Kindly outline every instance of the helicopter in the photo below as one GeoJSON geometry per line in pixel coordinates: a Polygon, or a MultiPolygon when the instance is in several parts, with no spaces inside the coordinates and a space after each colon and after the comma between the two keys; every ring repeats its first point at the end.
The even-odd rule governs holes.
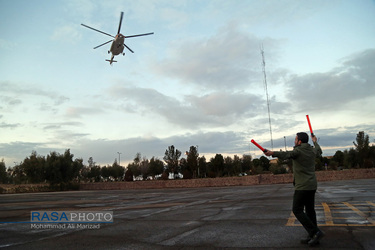
{"type": "Polygon", "coordinates": [[[124,42],[125,38],[130,38],[134,37],[145,36],[154,34],[153,32],[149,33],[139,34],[135,35],[125,36],[120,33],[121,26],[124,12],[121,12],[121,13],[118,30],[116,37],[112,35],[83,24],[80,24],[85,27],[114,38],[108,41],[93,48],[94,49],[96,49],[111,42],[112,42],[112,44],[107,54],[112,53],[111,58],[110,60],[106,59],[110,64],[111,66],[113,62],[118,62],[114,60],[114,57],[120,54],[122,54],[125,56],[124,50],[125,46],[130,52],[134,53],[134,51],[127,46],[124,42]]]}

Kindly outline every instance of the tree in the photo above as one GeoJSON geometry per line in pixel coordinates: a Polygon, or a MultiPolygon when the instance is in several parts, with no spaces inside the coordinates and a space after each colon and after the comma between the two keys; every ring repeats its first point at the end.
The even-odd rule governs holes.
{"type": "Polygon", "coordinates": [[[261,156],[260,159],[260,163],[263,170],[264,171],[269,171],[270,164],[270,160],[266,157],[265,156],[261,156]]]}
{"type": "Polygon", "coordinates": [[[128,170],[132,170],[130,172],[136,177],[142,174],[141,167],[141,162],[142,158],[141,153],[138,152],[135,157],[132,163],[129,163],[127,167],[128,170]]]}
{"type": "Polygon", "coordinates": [[[183,175],[183,179],[192,179],[193,177],[192,171],[188,164],[187,159],[183,158],[181,158],[179,165],[180,171],[181,171],[183,175]]]}
{"type": "Polygon", "coordinates": [[[139,166],[139,165],[141,161],[142,157],[140,152],[137,152],[137,153],[134,159],[133,160],[134,164],[138,166],[139,166]]]}
{"type": "Polygon", "coordinates": [[[347,168],[357,168],[359,166],[358,161],[357,153],[355,149],[351,148],[349,151],[347,150],[344,151],[344,156],[345,154],[344,161],[344,167],[347,168]]]}
{"type": "Polygon", "coordinates": [[[343,152],[339,150],[337,151],[336,152],[333,157],[332,160],[338,163],[338,166],[343,166],[344,164],[344,157],[345,157],[343,152]]]}
{"type": "Polygon", "coordinates": [[[197,147],[193,146],[191,146],[189,152],[187,152],[187,170],[191,172],[192,173],[192,177],[195,178],[198,176],[198,159],[199,155],[197,147]]]}
{"type": "Polygon", "coordinates": [[[358,153],[358,160],[359,166],[360,168],[364,167],[364,163],[368,160],[369,156],[370,149],[369,144],[369,136],[364,133],[364,131],[359,131],[356,138],[356,142],[353,142],[354,146],[355,145],[357,153],[358,153]]]}
{"type": "Polygon", "coordinates": [[[101,179],[101,170],[100,166],[94,165],[96,166],[91,167],[88,176],[90,178],[90,182],[91,181],[99,182],[101,179]]]}
{"type": "Polygon", "coordinates": [[[105,166],[101,168],[100,169],[100,175],[105,179],[103,180],[108,180],[108,179],[110,176],[110,167],[105,166]]]}
{"type": "Polygon", "coordinates": [[[165,151],[165,155],[163,158],[167,165],[167,168],[169,172],[176,173],[174,172],[178,170],[179,163],[179,159],[181,155],[181,151],[180,151],[177,149],[175,149],[174,145],[172,145],[168,147],[169,148],[165,151]]]}
{"type": "Polygon", "coordinates": [[[72,181],[76,177],[78,177],[80,171],[83,166],[82,159],[77,159],[74,163],[73,160],[74,155],[70,153],[70,149],[67,149],[63,155],[61,155],[55,152],[52,152],[47,156],[45,168],[46,174],[46,179],[51,185],[57,184],[68,183],[72,181]]]}
{"type": "Polygon", "coordinates": [[[2,161],[0,163],[0,183],[7,183],[8,181],[7,173],[6,168],[6,166],[3,158],[2,161]]]}
{"type": "Polygon", "coordinates": [[[207,175],[207,165],[206,158],[203,156],[199,158],[198,167],[198,177],[206,177],[207,175]]]}
{"type": "Polygon", "coordinates": [[[131,181],[135,180],[133,179],[134,177],[132,176],[134,176],[131,170],[132,169],[128,169],[125,173],[125,181],[131,181]]]}
{"type": "Polygon", "coordinates": [[[214,177],[219,177],[223,176],[224,168],[224,157],[220,154],[216,154],[214,158],[211,158],[209,168],[209,176],[214,177]]]}
{"type": "Polygon", "coordinates": [[[68,178],[71,178],[71,181],[74,177],[77,181],[80,181],[81,178],[80,173],[84,167],[83,160],[82,158],[78,158],[77,160],[76,158],[72,164],[72,172],[70,177],[68,178]]]}
{"type": "MultiPolygon", "coordinates": [[[[135,176],[139,176],[141,173],[139,166],[139,165],[134,162],[133,163],[129,163],[127,167],[128,168],[126,169],[130,171],[129,174],[131,173],[135,176]]],[[[129,171],[125,171],[127,172],[129,171]]]]}
{"type": "Polygon", "coordinates": [[[233,167],[233,159],[229,156],[228,156],[224,158],[224,167],[223,171],[222,176],[230,176],[234,173],[232,173],[233,167]]]}
{"type": "Polygon", "coordinates": [[[368,166],[366,167],[373,167],[371,168],[375,167],[375,145],[374,145],[370,147],[369,152],[368,166]]]}
{"type": "Polygon", "coordinates": [[[237,176],[242,173],[242,161],[239,156],[235,155],[234,154],[233,163],[233,167],[231,171],[233,176],[237,176]]]}
{"type": "Polygon", "coordinates": [[[140,161],[139,167],[141,174],[143,178],[143,180],[146,180],[148,175],[149,175],[149,160],[145,157],[144,156],[141,162],[140,161]]]}
{"type": "Polygon", "coordinates": [[[45,179],[45,168],[44,170],[45,164],[45,158],[41,156],[38,156],[36,151],[32,151],[31,155],[27,158],[26,157],[21,165],[27,177],[29,183],[39,183],[44,181],[45,179]]]}
{"type": "Polygon", "coordinates": [[[249,172],[251,170],[252,166],[252,159],[251,155],[243,155],[241,165],[242,171],[247,172],[249,172]]]}
{"type": "Polygon", "coordinates": [[[46,176],[47,182],[48,180],[50,184],[54,184],[61,183],[62,181],[62,176],[61,172],[62,164],[61,160],[58,154],[54,151],[55,152],[51,152],[50,155],[47,156],[46,161],[46,176]]]}
{"type": "Polygon", "coordinates": [[[254,159],[253,162],[253,168],[251,170],[252,174],[261,174],[263,172],[263,168],[261,162],[261,160],[259,159],[254,159]]]}
{"type": "Polygon", "coordinates": [[[156,175],[159,175],[163,173],[164,169],[164,163],[160,160],[157,158],[153,157],[150,159],[149,166],[149,172],[152,177],[155,178],[156,175]]]}
{"type": "Polygon", "coordinates": [[[279,159],[278,158],[277,164],[271,164],[269,169],[274,175],[278,174],[282,174],[286,173],[286,169],[284,164],[282,163],[283,161],[279,159]]]}
{"type": "Polygon", "coordinates": [[[120,166],[117,162],[117,159],[115,159],[113,164],[110,167],[109,165],[101,168],[100,170],[101,176],[107,180],[112,180],[110,181],[117,180],[121,180],[124,175],[124,171],[125,173],[124,167],[120,166]]]}

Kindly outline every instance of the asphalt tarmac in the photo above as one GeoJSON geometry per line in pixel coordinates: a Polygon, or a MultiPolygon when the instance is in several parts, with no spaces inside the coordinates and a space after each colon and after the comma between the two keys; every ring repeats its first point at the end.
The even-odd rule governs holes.
{"type": "MultiPolygon", "coordinates": [[[[291,213],[293,187],[289,184],[212,188],[92,191],[86,191],[0,195],[0,248],[9,249],[304,249],[309,247],[300,243],[300,239],[306,237],[306,232],[291,213]],[[113,211],[113,223],[96,223],[69,224],[65,223],[39,224],[31,223],[31,211],[87,211],[98,212],[113,211]]],[[[375,249],[375,179],[321,182],[316,195],[316,208],[319,227],[327,234],[314,249],[375,249]]]]}

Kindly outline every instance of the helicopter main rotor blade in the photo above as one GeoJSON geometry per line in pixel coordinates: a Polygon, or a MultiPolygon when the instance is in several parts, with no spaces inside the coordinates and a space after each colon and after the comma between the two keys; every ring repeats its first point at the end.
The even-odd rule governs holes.
{"type": "Polygon", "coordinates": [[[154,34],[154,32],[150,33],[140,34],[136,35],[124,36],[126,38],[136,37],[150,35],[154,34]]]}
{"type": "Polygon", "coordinates": [[[106,35],[111,37],[116,38],[114,36],[104,32],[91,27],[84,24],[80,24],[85,27],[93,30],[106,35]]]}
{"type": "Polygon", "coordinates": [[[134,51],[129,48],[125,43],[124,45],[130,52],[134,53],[134,51]]]}
{"type": "Polygon", "coordinates": [[[93,48],[94,49],[98,48],[106,44],[108,44],[108,43],[113,41],[114,40],[110,40],[106,42],[93,48]]]}
{"type": "Polygon", "coordinates": [[[121,12],[120,20],[117,34],[121,33],[120,32],[122,21],[124,12],[121,12]]]}

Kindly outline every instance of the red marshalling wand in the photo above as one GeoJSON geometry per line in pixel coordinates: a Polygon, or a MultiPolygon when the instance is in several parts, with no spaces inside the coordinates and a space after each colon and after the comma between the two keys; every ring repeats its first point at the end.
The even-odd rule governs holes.
{"type": "Polygon", "coordinates": [[[266,152],[269,150],[265,149],[261,146],[255,141],[252,139],[251,142],[261,150],[261,151],[266,152]]]}
{"type": "Polygon", "coordinates": [[[307,120],[311,134],[311,136],[315,136],[314,135],[310,121],[309,116],[310,115],[306,115],[307,120]]]}

